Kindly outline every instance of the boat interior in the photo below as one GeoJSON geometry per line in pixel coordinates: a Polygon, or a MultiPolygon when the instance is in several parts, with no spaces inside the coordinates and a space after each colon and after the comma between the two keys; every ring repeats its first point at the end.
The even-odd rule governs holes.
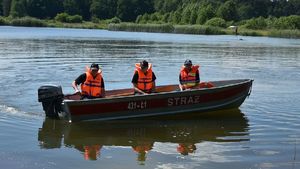
{"type": "MultiPolygon", "coordinates": [[[[238,80],[231,80],[219,81],[205,82],[201,82],[199,85],[196,89],[207,88],[211,88],[218,87],[235,84],[240,83],[247,81],[249,81],[249,79],[240,79],[238,80]]],[[[131,88],[127,88],[125,89],[107,90],[106,93],[106,97],[104,98],[111,98],[118,97],[129,96],[134,95],[134,90],[131,88]]],[[[180,91],[179,85],[177,84],[173,85],[167,85],[157,86],[156,88],[156,92],[154,93],[159,93],[176,91],[180,91]]],[[[72,94],[68,94],[70,95],[65,95],[65,97],[63,98],[70,100],[80,100],[80,95],[72,94]]]]}

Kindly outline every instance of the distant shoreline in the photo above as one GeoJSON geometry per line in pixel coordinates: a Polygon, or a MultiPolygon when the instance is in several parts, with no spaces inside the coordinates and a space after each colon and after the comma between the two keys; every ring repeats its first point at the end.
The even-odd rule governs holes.
{"type": "Polygon", "coordinates": [[[5,20],[0,18],[0,25],[13,26],[36,27],[45,27],[68,28],[95,29],[103,29],[113,31],[118,31],[141,32],[164,33],[192,34],[199,35],[230,35],[253,36],[259,36],[272,37],[287,38],[300,39],[300,29],[284,30],[270,29],[258,30],[239,28],[236,33],[234,29],[200,25],[174,25],[166,23],[167,24],[139,24],[126,22],[118,23],[110,23],[104,22],[96,23],[83,21],[82,23],[70,23],[58,22],[54,20],[42,20],[34,18],[24,17],[26,18],[22,18],[10,20],[5,20]]]}
{"type": "Polygon", "coordinates": [[[279,30],[271,29],[263,30],[241,29],[239,29],[236,33],[234,29],[228,28],[223,28],[210,26],[196,25],[182,25],[160,24],[147,24],[125,23],[121,23],[119,24],[109,24],[107,29],[113,31],[120,31],[141,32],[145,32],[168,33],[188,34],[205,35],[230,35],[253,36],[275,37],[284,38],[288,38],[299,39],[300,37],[300,30],[279,30]]]}

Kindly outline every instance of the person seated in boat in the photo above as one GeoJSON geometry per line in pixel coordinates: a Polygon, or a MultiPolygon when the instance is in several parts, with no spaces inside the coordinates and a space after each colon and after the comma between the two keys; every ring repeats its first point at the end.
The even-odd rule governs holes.
{"type": "Polygon", "coordinates": [[[73,81],[72,86],[74,89],[76,93],[76,94],[81,95],[81,99],[89,99],[100,98],[105,97],[105,90],[104,81],[102,75],[101,69],[99,69],[99,65],[94,63],[88,68],[87,66],[86,70],[87,69],[85,73],[82,74],[73,81]],[[81,85],[81,93],[80,90],[78,88],[78,85],[81,85]]]}
{"type": "Polygon", "coordinates": [[[177,146],[177,151],[181,154],[186,156],[187,155],[191,153],[195,153],[196,149],[197,149],[195,144],[193,143],[179,143],[178,148],[177,146]]]}
{"type": "Polygon", "coordinates": [[[143,62],[137,63],[135,65],[135,71],[132,80],[132,82],[135,94],[149,94],[155,92],[155,83],[156,77],[153,71],[152,70],[152,64],[147,62],[146,60],[141,61],[143,62]]]}
{"type": "Polygon", "coordinates": [[[137,160],[141,162],[145,162],[146,160],[146,155],[151,149],[152,151],[153,145],[154,143],[150,141],[138,141],[138,143],[137,143],[133,145],[132,144],[132,148],[138,155],[137,160]]]}
{"type": "Polygon", "coordinates": [[[97,160],[97,158],[99,158],[101,154],[100,149],[101,151],[102,145],[97,144],[95,145],[76,145],[74,146],[75,148],[83,153],[85,161],[86,160],[97,160]]]}
{"type": "Polygon", "coordinates": [[[200,79],[199,70],[200,65],[193,65],[191,60],[187,59],[184,63],[184,64],[181,69],[179,76],[179,82],[180,82],[179,86],[181,91],[185,90],[190,89],[198,88],[199,86],[200,79]]]}

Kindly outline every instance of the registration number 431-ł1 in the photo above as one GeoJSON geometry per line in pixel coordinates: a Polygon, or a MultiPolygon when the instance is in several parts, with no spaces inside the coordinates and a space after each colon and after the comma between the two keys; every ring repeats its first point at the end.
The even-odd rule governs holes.
{"type": "Polygon", "coordinates": [[[147,106],[147,102],[145,101],[131,101],[133,102],[129,102],[128,105],[128,109],[130,110],[141,109],[145,109],[147,106]]]}

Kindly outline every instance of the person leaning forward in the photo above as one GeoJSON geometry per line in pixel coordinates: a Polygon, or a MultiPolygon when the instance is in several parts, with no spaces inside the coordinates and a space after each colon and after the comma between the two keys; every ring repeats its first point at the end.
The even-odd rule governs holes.
{"type": "Polygon", "coordinates": [[[199,86],[200,79],[199,70],[200,65],[193,65],[191,60],[187,59],[184,63],[184,64],[181,69],[179,76],[179,82],[180,82],[179,86],[181,91],[183,90],[190,89],[198,88],[199,86]]]}
{"type": "Polygon", "coordinates": [[[152,64],[147,62],[146,60],[141,61],[143,62],[137,63],[135,65],[135,71],[132,80],[132,82],[135,94],[149,94],[155,92],[155,83],[156,77],[153,71],[152,70],[152,64]]]}
{"type": "Polygon", "coordinates": [[[72,86],[77,94],[81,95],[81,99],[89,99],[100,98],[105,97],[105,90],[104,81],[102,76],[101,71],[98,64],[93,63],[89,68],[87,68],[86,72],[82,74],[73,81],[72,86]],[[81,83],[81,93],[80,90],[78,88],[78,84],[79,86],[81,83]]]}

